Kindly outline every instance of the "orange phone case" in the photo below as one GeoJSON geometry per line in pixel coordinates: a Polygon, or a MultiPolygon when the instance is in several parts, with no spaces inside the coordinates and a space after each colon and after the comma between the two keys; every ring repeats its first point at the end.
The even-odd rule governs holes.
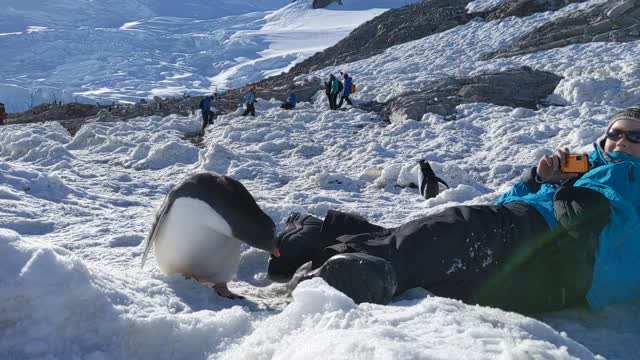
{"type": "Polygon", "coordinates": [[[564,173],[584,173],[588,171],[589,167],[588,156],[585,154],[568,154],[565,162],[562,166],[561,171],[564,173]]]}

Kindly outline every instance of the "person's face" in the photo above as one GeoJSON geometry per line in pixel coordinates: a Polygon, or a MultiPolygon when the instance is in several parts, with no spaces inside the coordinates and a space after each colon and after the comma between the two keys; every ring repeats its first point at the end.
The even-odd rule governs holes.
{"type": "MultiPolygon", "coordinates": [[[[640,143],[634,143],[628,140],[628,134],[624,133],[624,135],[615,140],[609,137],[605,140],[604,149],[607,152],[621,152],[636,157],[640,157],[640,143]]],[[[640,122],[629,120],[617,120],[611,127],[608,132],[610,134],[614,134],[622,132],[628,132],[633,131],[640,132],[640,122]]]]}

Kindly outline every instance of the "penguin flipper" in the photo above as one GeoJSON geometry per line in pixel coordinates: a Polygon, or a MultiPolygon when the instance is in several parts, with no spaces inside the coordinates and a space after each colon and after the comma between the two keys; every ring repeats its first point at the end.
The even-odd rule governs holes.
{"type": "Polygon", "coordinates": [[[144,248],[142,257],[141,262],[141,269],[144,267],[146,260],[151,249],[153,245],[154,240],[159,230],[160,226],[164,221],[169,211],[169,209],[172,204],[167,197],[163,203],[161,207],[156,214],[156,218],[149,233],[149,234],[145,240],[143,247],[144,248]]]}
{"type": "Polygon", "coordinates": [[[446,186],[447,190],[448,189],[450,188],[448,184],[442,179],[438,177],[435,178],[439,181],[437,182],[439,182],[446,186]]]}

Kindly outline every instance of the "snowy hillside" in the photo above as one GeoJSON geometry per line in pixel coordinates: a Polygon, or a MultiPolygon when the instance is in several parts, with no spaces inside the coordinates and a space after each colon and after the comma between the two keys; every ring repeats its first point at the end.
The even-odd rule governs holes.
{"type": "Polygon", "coordinates": [[[132,102],[155,96],[180,96],[185,93],[202,94],[229,87],[237,87],[287,70],[296,63],[334,44],[359,25],[392,7],[397,7],[413,2],[408,0],[383,0],[368,2],[357,0],[344,1],[344,6],[331,5],[331,9],[311,9],[312,0],[300,0],[290,5],[286,0],[250,1],[197,1],[184,4],[172,1],[80,1],[57,0],[48,2],[32,1],[0,1],[0,12],[13,15],[0,18],[0,48],[4,49],[0,66],[0,101],[6,104],[9,112],[23,111],[43,102],[64,101],[101,102],[122,101],[132,102]]]}
{"type": "Polygon", "coordinates": [[[286,5],[290,0],[259,0],[242,2],[231,0],[218,0],[214,3],[206,0],[193,0],[185,2],[179,2],[167,0],[133,0],[129,1],[113,0],[54,0],[46,1],[32,0],[20,1],[4,0],[0,2],[0,7],[5,15],[0,20],[0,32],[22,32],[29,26],[39,26],[55,28],[76,28],[81,26],[94,27],[118,27],[123,23],[140,19],[154,17],[179,17],[201,19],[210,19],[259,11],[275,10],[286,5]]]}
{"type": "MultiPolygon", "coordinates": [[[[239,117],[241,110],[218,118],[201,139],[199,111],[192,116],[147,117],[125,122],[87,124],[72,138],[58,122],[0,127],[0,356],[5,359],[548,359],[635,359],[640,352],[640,303],[612,306],[599,313],[574,309],[533,318],[430,295],[417,288],[395,298],[390,305],[357,304],[319,280],[305,281],[292,292],[286,285],[270,283],[265,276],[268,253],[244,246],[238,275],[229,287],[248,298],[244,300],[224,300],[194,281],[161,273],[152,255],[144,269],[139,269],[142,245],[154,213],[171,187],[187,174],[207,170],[229,175],[243,183],[281,231],[289,214],[295,211],[323,217],[330,208],[355,212],[382,226],[394,226],[453,205],[490,203],[509,188],[526,169],[559,146],[587,152],[614,112],[640,100],[640,42],[573,45],[519,57],[480,62],[480,55],[511,44],[528,30],[568,13],[604,2],[592,0],[553,12],[489,22],[476,21],[427,38],[394,47],[375,57],[339,67],[352,75],[359,88],[353,100],[387,99],[432,80],[528,65],[564,76],[552,98],[563,105],[533,110],[478,103],[459,105],[455,122],[433,114],[391,125],[364,110],[330,111],[323,91],[291,112],[279,109],[279,102],[259,99],[256,118],[239,117]],[[427,201],[407,184],[417,178],[416,158],[427,159],[452,188],[427,201]]],[[[102,60],[81,60],[94,70],[115,59],[115,49],[124,48],[110,72],[127,63],[123,83],[103,90],[125,98],[147,91],[127,83],[174,67],[158,58],[135,57],[137,47],[154,34],[191,37],[196,23],[209,31],[214,22],[164,18],[154,18],[103,31],[117,40],[102,60]]],[[[239,17],[227,17],[216,23],[217,34],[232,42],[256,38],[237,34],[269,32],[263,27],[280,22],[272,31],[308,31],[319,26],[307,9],[292,17],[286,12],[301,5],[291,4],[279,12],[244,14],[245,23],[237,24],[239,17]]],[[[42,75],[32,52],[25,47],[19,48],[25,67],[14,76],[34,79],[42,75]]],[[[72,68],[51,74],[62,84],[77,75],[72,68]]],[[[189,78],[204,82],[213,73],[199,73],[192,63],[189,78]]],[[[364,14],[343,9],[345,21],[364,14]]],[[[231,62],[237,45],[220,57],[231,62]]],[[[324,76],[338,67],[311,74],[324,76]]],[[[317,12],[325,15],[338,10],[326,9],[317,12]]],[[[46,39],[51,32],[34,33],[46,39]]],[[[172,86],[180,87],[179,75],[172,86]]]]}

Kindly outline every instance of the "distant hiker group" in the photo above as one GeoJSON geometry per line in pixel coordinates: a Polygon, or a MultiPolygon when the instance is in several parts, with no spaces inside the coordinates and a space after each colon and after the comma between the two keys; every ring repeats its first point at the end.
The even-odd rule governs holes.
{"type": "MultiPolygon", "coordinates": [[[[334,74],[330,74],[329,79],[325,84],[326,93],[328,97],[331,110],[337,110],[342,108],[343,102],[353,106],[353,103],[350,97],[356,90],[356,86],[353,82],[353,78],[346,73],[340,72],[341,79],[338,79],[334,74]]],[[[222,100],[220,95],[216,94],[206,96],[200,101],[199,105],[202,115],[203,127],[202,125],[203,132],[209,124],[213,124],[213,120],[221,111],[214,107],[215,100],[222,100]]],[[[249,116],[256,117],[256,112],[255,105],[257,102],[257,84],[252,84],[246,90],[244,94],[244,112],[240,115],[244,117],[249,116]]],[[[286,110],[291,110],[296,108],[298,102],[298,98],[296,92],[296,86],[292,85],[288,90],[288,95],[285,101],[280,104],[280,108],[286,110]]],[[[231,101],[232,95],[229,99],[229,106],[231,106],[231,101]]]]}
{"type": "Polygon", "coordinates": [[[330,74],[329,79],[325,84],[325,92],[328,98],[330,110],[337,110],[341,108],[343,103],[345,100],[349,105],[354,106],[349,96],[356,91],[356,88],[351,77],[346,73],[341,73],[344,79],[344,83],[334,76],[336,75],[330,74]],[[341,96],[340,102],[337,101],[338,95],[342,95],[341,96]]]}

